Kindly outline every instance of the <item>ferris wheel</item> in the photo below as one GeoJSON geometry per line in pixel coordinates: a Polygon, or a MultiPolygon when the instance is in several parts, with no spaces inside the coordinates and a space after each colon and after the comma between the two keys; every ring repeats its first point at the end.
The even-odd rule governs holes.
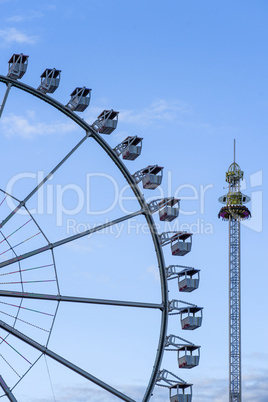
{"type": "MultiPolygon", "coordinates": [[[[28,56],[21,54],[15,54],[10,58],[7,77],[0,75],[0,82],[6,86],[2,103],[0,107],[0,118],[2,118],[12,87],[27,96],[34,97],[55,110],[81,129],[83,133],[82,137],[61,160],[40,179],[38,183],[20,197],[9,192],[0,185],[0,277],[0,358],[1,362],[0,383],[3,398],[12,401],[21,400],[16,390],[32,368],[38,365],[41,357],[46,356],[121,400],[134,401],[137,397],[127,393],[67,358],[63,353],[56,353],[51,344],[61,306],[92,306],[111,306],[118,309],[144,310],[153,314],[157,313],[159,326],[156,348],[147,385],[140,399],[145,402],[151,398],[155,385],[165,386],[169,388],[171,402],[190,402],[192,398],[192,386],[175,374],[161,367],[164,350],[175,350],[178,354],[178,364],[180,368],[192,368],[198,366],[200,347],[179,336],[168,333],[168,319],[170,315],[180,315],[182,330],[193,330],[200,327],[202,322],[202,307],[176,299],[168,300],[168,281],[177,278],[180,292],[192,292],[199,287],[199,270],[191,267],[179,265],[166,265],[162,248],[170,244],[172,256],[183,256],[191,251],[192,233],[177,231],[166,231],[159,233],[152,214],[159,213],[160,223],[171,222],[179,216],[179,200],[173,197],[159,198],[147,202],[139,186],[141,182],[143,189],[153,190],[162,184],[163,167],[156,165],[149,165],[131,174],[123,161],[133,161],[141,155],[143,138],[136,136],[128,136],[113,148],[103,139],[103,135],[110,135],[117,127],[119,112],[112,110],[103,110],[91,126],[75,112],[83,112],[90,103],[91,89],[84,87],[78,87],[71,92],[69,101],[65,106],[50,96],[59,87],[61,71],[54,68],[45,70],[41,76],[41,83],[37,89],[19,81],[26,72],[28,64],[28,56]],[[151,247],[155,255],[159,272],[161,301],[154,302],[93,297],[91,293],[80,295],[68,295],[61,292],[61,281],[58,274],[59,265],[69,257],[65,247],[83,239],[136,218],[141,219],[148,229],[151,247]],[[134,196],[138,209],[83,230],[78,233],[58,238],[52,241],[39,219],[32,210],[32,202],[38,195],[86,143],[90,139],[106,154],[116,167],[134,196]],[[58,250],[63,250],[64,259],[58,258],[58,250]]],[[[128,261],[123,261],[123,266],[116,271],[120,276],[128,261]]],[[[82,345],[80,349],[84,354],[82,345]]]]}

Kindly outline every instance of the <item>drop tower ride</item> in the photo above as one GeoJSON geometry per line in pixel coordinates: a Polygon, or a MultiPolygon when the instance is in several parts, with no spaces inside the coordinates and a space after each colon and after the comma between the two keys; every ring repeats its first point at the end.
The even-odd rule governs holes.
{"type": "Polygon", "coordinates": [[[235,161],[235,139],[234,142],[234,161],[230,166],[226,174],[226,181],[230,189],[227,194],[219,198],[219,202],[225,204],[219,212],[218,217],[229,222],[229,402],[242,402],[241,377],[241,294],[240,271],[241,267],[240,250],[240,221],[251,217],[250,211],[244,204],[250,201],[251,198],[241,193],[240,188],[240,183],[243,178],[244,173],[235,161]]]}

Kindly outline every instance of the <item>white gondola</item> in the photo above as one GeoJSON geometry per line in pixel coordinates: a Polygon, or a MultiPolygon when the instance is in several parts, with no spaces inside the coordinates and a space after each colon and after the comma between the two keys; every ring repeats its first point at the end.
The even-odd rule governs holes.
{"type": "Polygon", "coordinates": [[[91,89],[89,89],[85,87],[78,87],[70,94],[71,98],[66,107],[73,111],[79,111],[81,112],[85,110],[88,106],[90,102],[91,93],[91,89]]]}
{"type": "Polygon", "coordinates": [[[189,369],[195,367],[199,365],[200,353],[200,348],[199,346],[191,345],[185,345],[178,348],[178,362],[179,368],[189,369]]]}
{"type": "Polygon", "coordinates": [[[169,387],[169,394],[170,402],[192,402],[192,384],[182,383],[178,383],[169,387]]]}
{"type": "Polygon", "coordinates": [[[180,200],[173,197],[169,199],[163,199],[162,202],[159,203],[159,207],[163,209],[160,209],[159,211],[159,215],[160,221],[172,221],[178,217],[179,213],[179,202],[180,200]],[[178,202],[178,207],[173,207],[177,204],[178,202]],[[163,208],[161,207],[164,206],[163,208]]]}
{"type": "Polygon", "coordinates": [[[21,54],[13,54],[8,63],[9,63],[8,72],[7,77],[9,77],[13,79],[18,79],[22,78],[25,73],[27,69],[28,63],[28,57],[30,57],[25,55],[21,54]]]}
{"type": "Polygon", "coordinates": [[[142,146],[142,142],[143,138],[135,136],[128,136],[126,139],[119,144],[113,149],[115,152],[117,156],[118,156],[122,155],[123,159],[128,160],[135,160],[141,153],[142,146]]]}
{"type": "Polygon", "coordinates": [[[163,167],[160,167],[156,165],[157,166],[149,166],[142,171],[143,175],[142,182],[144,190],[145,189],[154,189],[158,187],[162,182],[163,171],[163,167]]]}
{"type": "Polygon", "coordinates": [[[54,68],[52,69],[47,69],[42,73],[41,78],[41,83],[37,89],[43,92],[44,93],[54,93],[57,88],[59,87],[61,70],[57,70],[54,68]]]}
{"type": "Polygon", "coordinates": [[[200,327],[202,323],[202,308],[200,307],[186,307],[180,311],[181,324],[181,328],[184,330],[193,330],[200,327]],[[196,312],[197,313],[201,314],[198,316],[196,316],[196,312]]]}
{"type": "Polygon", "coordinates": [[[179,234],[175,234],[171,239],[171,247],[172,255],[177,256],[183,256],[191,251],[192,239],[192,235],[193,234],[184,232],[184,233],[179,234]],[[186,242],[187,238],[188,239],[190,240],[186,242]]]}
{"type": "Polygon", "coordinates": [[[178,281],[179,291],[184,292],[191,292],[195,290],[199,287],[200,276],[199,274],[200,270],[189,268],[191,269],[187,268],[178,273],[178,281]]]}
{"type": "Polygon", "coordinates": [[[122,143],[122,145],[125,147],[122,153],[122,155],[123,159],[128,160],[135,160],[141,153],[142,145],[141,147],[142,139],[141,137],[134,136],[136,137],[132,137],[128,136],[122,143]]]}
{"type": "Polygon", "coordinates": [[[120,113],[112,110],[104,110],[98,117],[97,122],[96,122],[99,128],[99,133],[104,134],[110,134],[116,129],[118,121],[118,114],[120,113]]]}

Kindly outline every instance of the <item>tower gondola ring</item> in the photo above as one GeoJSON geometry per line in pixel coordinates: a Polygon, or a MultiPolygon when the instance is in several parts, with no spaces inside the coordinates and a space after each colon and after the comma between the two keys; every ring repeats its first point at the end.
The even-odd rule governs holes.
{"type": "Polygon", "coordinates": [[[218,215],[218,218],[222,218],[224,220],[229,220],[229,218],[244,220],[250,218],[251,216],[251,214],[249,210],[246,206],[242,205],[228,205],[226,206],[221,208],[221,209],[218,215]]]}

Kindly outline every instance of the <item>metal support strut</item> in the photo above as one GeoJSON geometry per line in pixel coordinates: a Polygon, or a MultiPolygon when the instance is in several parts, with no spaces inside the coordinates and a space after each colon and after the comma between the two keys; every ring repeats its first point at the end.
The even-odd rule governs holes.
{"type": "Polygon", "coordinates": [[[8,83],[7,86],[7,87],[2,103],[0,106],[0,119],[1,117],[6,103],[10,90],[12,85],[10,84],[12,83],[8,83]]]}

